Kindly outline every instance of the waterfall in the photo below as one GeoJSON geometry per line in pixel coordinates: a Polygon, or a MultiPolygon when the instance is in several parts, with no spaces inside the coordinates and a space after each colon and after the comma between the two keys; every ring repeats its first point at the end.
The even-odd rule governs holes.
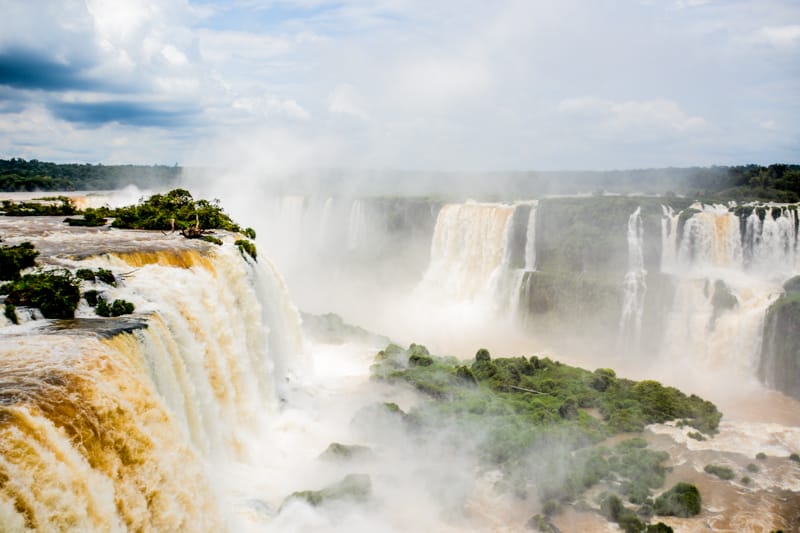
{"type": "Polygon", "coordinates": [[[620,340],[634,350],[638,350],[640,339],[645,296],[647,288],[646,283],[646,271],[644,267],[643,242],[643,224],[641,216],[641,206],[637,208],[629,217],[627,228],[628,258],[628,269],[625,275],[623,286],[624,290],[622,311],[619,324],[619,336],[620,340]]]}
{"type": "Polygon", "coordinates": [[[509,205],[468,202],[463,204],[447,204],[441,208],[436,223],[431,247],[430,264],[418,289],[451,301],[474,301],[493,297],[492,292],[493,286],[508,262],[507,251],[511,219],[516,207],[509,205]]]}
{"type": "Polygon", "coordinates": [[[352,203],[349,218],[347,237],[347,246],[348,250],[353,251],[363,248],[366,243],[367,229],[367,223],[364,205],[361,200],[356,199],[352,203]]]}
{"type": "Polygon", "coordinates": [[[130,326],[131,321],[93,318],[93,311],[82,303],[77,315],[101,328],[99,335],[88,329],[49,330],[49,321],[40,321],[38,330],[0,337],[3,364],[0,368],[0,530],[46,530],[222,530],[226,523],[203,465],[247,462],[257,453],[265,418],[275,414],[297,375],[305,369],[298,313],[289,300],[282,281],[263,253],[257,263],[243,257],[228,238],[221,248],[205,243],[185,243],[185,249],[106,253],[82,259],[55,258],[67,267],[111,268],[119,281],[116,287],[97,285],[108,299],[123,298],[134,303],[141,326],[130,326]]]}
{"type": "Polygon", "coordinates": [[[664,337],[670,341],[661,345],[662,356],[674,360],[689,358],[703,361],[712,368],[737,367],[744,372],[752,374],[759,360],[766,311],[781,292],[781,283],[798,272],[796,240],[797,236],[796,211],[786,206],[752,207],[752,213],[738,215],[729,206],[693,204],[687,213],[676,213],[670,208],[664,206],[662,221],[662,271],[671,275],[675,291],[671,308],[665,316],[664,337]]]}

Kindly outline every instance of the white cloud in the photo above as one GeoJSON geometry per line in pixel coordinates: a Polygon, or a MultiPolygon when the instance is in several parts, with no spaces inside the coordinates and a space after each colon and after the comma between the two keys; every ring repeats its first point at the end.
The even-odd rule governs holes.
{"type": "Polygon", "coordinates": [[[257,114],[267,117],[279,117],[288,118],[296,120],[307,121],[311,119],[311,114],[300,106],[296,101],[290,99],[282,100],[273,95],[267,94],[254,97],[240,97],[234,100],[232,106],[234,109],[244,111],[250,114],[257,114]]]}
{"type": "Polygon", "coordinates": [[[762,27],[753,34],[752,40],[757,43],[767,44],[777,48],[790,48],[800,45],[800,24],[794,24],[792,25],[772,26],[762,27]]]}
{"type": "Polygon", "coordinates": [[[615,102],[591,97],[564,99],[557,106],[558,111],[588,120],[591,125],[606,132],[620,135],[633,131],[648,131],[652,134],[665,133],[684,133],[706,129],[710,124],[702,117],[689,115],[675,101],[663,99],[615,102]]]}
{"type": "Polygon", "coordinates": [[[340,84],[332,91],[328,98],[328,109],[331,113],[338,114],[349,115],[366,121],[369,117],[366,111],[364,111],[360,103],[360,98],[353,86],[348,84],[340,84]]]}

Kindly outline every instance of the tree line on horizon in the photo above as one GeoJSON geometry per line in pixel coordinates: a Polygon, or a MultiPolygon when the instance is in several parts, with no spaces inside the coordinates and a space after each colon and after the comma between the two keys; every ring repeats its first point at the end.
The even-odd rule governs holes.
{"type": "MultiPolygon", "coordinates": [[[[762,200],[794,203],[800,201],[800,164],[776,164],[765,166],[752,164],[748,165],[599,171],[578,171],[471,173],[447,173],[386,172],[378,174],[357,172],[350,176],[344,171],[330,171],[308,176],[295,176],[290,180],[278,180],[280,190],[293,193],[319,191],[335,194],[343,179],[356,184],[355,189],[367,194],[425,195],[456,191],[487,198],[509,199],[509,195],[573,194],[590,192],[627,194],[636,193],[666,195],[674,194],[721,200],[762,200]]],[[[166,187],[178,184],[183,168],[177,165],[138,165],[66,164],[12,158],[0,160],[0,191],[42,191],[107,190],[132,185],[143,187],[166,187]]]]}
{"type": "Polygon", "coordinates": [[[64,164],[40,161],[35,159],[27,160],[19,158],[0,159],[0,190],[7,192],[42,191],[105,190],[115,189],[130,185],[142,187],[168,186],[178,182],[182,170],[180,166],[152,165],[111,165],[70,163],[64,164]]]}

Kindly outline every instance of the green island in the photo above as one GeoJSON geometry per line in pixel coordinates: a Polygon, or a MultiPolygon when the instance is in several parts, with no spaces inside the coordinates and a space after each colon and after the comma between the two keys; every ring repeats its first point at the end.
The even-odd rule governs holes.
{"type": "Polygon", "coordinates": [[[498,470],[502,475],[501,488],[520,498],[536,497],[541,504],[541,513],[532,517],[529,526],[540,531],[554,531],[550,519],[566,506],[598,512],[628,532],[671,531],[664,523],[648,524],[654,516],[690,517],[701,512],[701,495],[695,486],[683,482],[663,491],[669,454],[649,449],[645,438],[630,435],[639,433],[649,424],[675,421],[709,437],[716,432],[722,415],[712,403],[651,380],[638,382],[618,377],[612,369],[600,368],[593,372],[537,356],[492,358],[488,350],[480,349],[471,363],[430,354],[424,346],[413,344],[407,349],[391,344],[377,354],[370,371],[374,380],[410,387],[422,393],[424,399],[406,413],[391,403],[374,407],[397,420],[404,429],[420,438],[445,431],[461,446],[471,446],[479,460],[478,468],[498,470]],[[586,500],[591,488],[593,504],[586,500]]]}

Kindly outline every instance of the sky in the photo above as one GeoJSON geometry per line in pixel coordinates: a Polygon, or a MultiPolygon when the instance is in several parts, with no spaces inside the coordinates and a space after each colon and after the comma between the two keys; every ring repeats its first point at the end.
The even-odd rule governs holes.
{"type": "Polygon", "coordinates": [[[201,166],[246,165],[289,171],[305,168],[337,168],[468,171],[604,169],[786,162],[800,162],[800,3],[796,0],[606,0],[498,0],[493,2],[466,0],[196,0],[0,0],[0,158],[18,157],[63,162],[159,164],[201,166]]]}

